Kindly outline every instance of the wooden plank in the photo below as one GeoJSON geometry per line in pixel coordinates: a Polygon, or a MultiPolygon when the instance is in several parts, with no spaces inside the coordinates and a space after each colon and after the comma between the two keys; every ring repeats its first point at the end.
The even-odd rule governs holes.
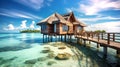
{"type": "Polygon", "coordinates": [[[118,42],[112,41],[111,40],[109,45],[107,40],[102,40],[101,38],[98,42],[98,40],[94,38],[90,38],[89,36],[89,38],[82,36],[83,37],[79,36],[77,36],[75,37],[83,39],[94,42],[101,44],[103,45],[101,46],[105,46],[115,49],[120,50],[120,43],[118,42]]]}

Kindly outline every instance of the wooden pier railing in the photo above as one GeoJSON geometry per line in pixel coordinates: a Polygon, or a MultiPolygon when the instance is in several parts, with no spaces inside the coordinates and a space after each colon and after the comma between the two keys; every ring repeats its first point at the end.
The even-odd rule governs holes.
{"type": "Polygon", "coordinates": [[[77,33],[76,36],[85,37],[87,37],[87,39],[90,38],[94,39],[92,38],[94,38],[98,40],[98,41],[101,40],[106,40],[108,45],[109,44],[111,43],[109,42],[119,42],[120,44],[120,33],[101,33],[89,32],[85,32],[83,33],[77,33]]]}
{"type": "Polygon", "coordinates": [[[107,39],[108,40],[108,44],[110,44],[110,41],[120,42],[120,33],[106,33],[103,38],[103,39],[107,39]],[[106,36],[107,36],[107,37],[106,38],[106,36]]]}
{"type": "Polygon", "coordinates": [[[112,48],[116,50],[118,56],[119,55],[120,57],[120,33],[103,33],[89,32],[85,32],[83,33],[79,33],[75,34],[76,39],[77,37],[77,43],[79,39],[83,39],[85,45],[87,43],[84,41],[91,41],[97,43],[97,47],[98,45],[99,44],[104,47],[103,49],[105,58],[107,54],[107,47],[108,47],[112,48]]]}

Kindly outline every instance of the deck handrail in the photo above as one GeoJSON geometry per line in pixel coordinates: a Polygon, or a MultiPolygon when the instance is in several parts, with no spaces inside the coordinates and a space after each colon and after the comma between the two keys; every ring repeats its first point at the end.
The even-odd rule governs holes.
{"type": "Polygon", "coordinates": [[[107,44],[110,44],[110,41],[120,42],[120,38],[117,38],[117,36],[120,37],[120,33],[105,33],[91,32],[86,32],[82,33],[77,34],[82,37],[83,36],[88,38],[86,39],[91,38],[93,38],[91,39],[96,38],[99,42],[100,38],[102,40],[107,40],[107,44]]]}

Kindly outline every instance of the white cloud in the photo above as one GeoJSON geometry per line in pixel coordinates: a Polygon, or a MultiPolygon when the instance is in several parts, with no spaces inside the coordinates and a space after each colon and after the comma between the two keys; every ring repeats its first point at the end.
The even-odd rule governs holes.
{"type": "Polygon", "coordinates": [[[37,10],[38,9],[39,9],[43,6],[44,0],[14,0],[14,1],[26,6],[37,10]]]}
{"type": "Polygon", "coordinates": [[[13,24],[9,24],[8,26],[8,30],[14,30],[15,29],[13,24]]]}
{"type": "Polygon", "coordinates": [[[21,24],[18,26],[14,26],[13,24],[9,24],[5,27],[3,27],[3,30],[8,31],[15,31],[13,32],[17,31],[16,32],[20,30],[29,29],[33,29],[40,30],[40,29],[39,25],[38,27],[35,27],[35,21],[32,21],[32,22],[28,28],[27,25],[28,27],[27,22],[29,21],[26,20],[21,21],[21,24]]]}
{"type": "Polygon", "coordinates": [[[8,30],[6,31],[11,30],[15,30],[15,28],[13,24],[8,24],[8,26],[3,28],[3,30],[8,30]]]}
{"type": "Polygon", "coordinates": [[[106,30],[108,32],[120,32],[120,21],[116,21],[118,22],[107,22],[95,24],[89,25],[90,26],[86,27],[86,30],[90,31],[101,30],[106,30]]]}
{"type": "Polygon", "coordinates": [[[77,8],[77,11],[81,12],[81,11],[87,15],[94,15],[98,13],[99,12],[106,10],[112,9],[113,11],[113,9],[117,10],[115,9],[120,10],[120,5],[119,7],[120,0],[113,1],[109,0],[87,0],[88,2],[88,4],[84,3],[80,4],[82,3],[79,4],[79,8],[77,8]]]}
{"type": "Polygon", "coordinates": [[[24,29],[27,28],[26,24],[27,20],[23,20],[20,26],[23,30],[24,29]]]}
{"type": "Polygon", "coordinates": [[[35,27],[34,28],[35,22],[36,21],[32,21],[32,24],[31,22],[30,28],[34,29],[35,27]]]}
{"type": "Polygon", "coordinates": [[[12,10],[4,9],[0,9],[0,15],[11,17],[16,18],[22,18],[35,19],[41,19],[41,17],[31,14],[30,13],[17,10],[12,10]]]}

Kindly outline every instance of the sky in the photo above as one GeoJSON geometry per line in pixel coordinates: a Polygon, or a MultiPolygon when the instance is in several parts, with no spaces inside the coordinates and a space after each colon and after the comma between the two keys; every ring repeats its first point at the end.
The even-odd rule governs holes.
{"type": "Polygon", "coordinates": [[[76,18],[81,22],[85,23],[88,26],[85,28],[87,31],[102,30],[106,30],[108,32],[120,32],[120,0],[0,0],[0,32],[19,32],[20,30],[27,29],[40,29],[40,27],[35,24],[44,19],[50,15],[56,12],[60,14],[64,14],[73,11],[76,18]]]}

